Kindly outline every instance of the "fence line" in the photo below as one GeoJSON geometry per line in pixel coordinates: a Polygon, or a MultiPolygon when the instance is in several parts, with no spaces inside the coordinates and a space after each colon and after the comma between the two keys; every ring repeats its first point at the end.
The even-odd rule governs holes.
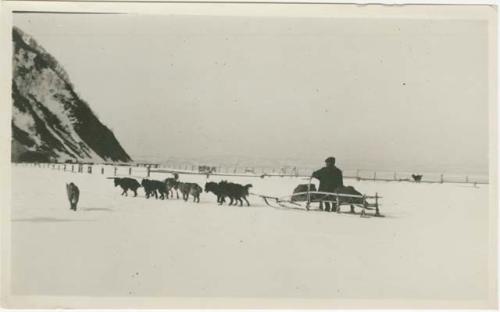
{"type": "MultiPolygon", "coordinates": [[[[149,177],[153,174],[172,174],[174,173],[196,175],[242,177],[258,177],[262,178],[275,177],[290,177],[309,178],[314,170],[310,168],[287,167],[279,168],[253,167],[224,166],[220,165],[209,168],[216,168],[211,172],[204,172],[199,170],[201,166],[183,164],[166,167],[162,167],[157,164],[150,165],[144,164],[95,164],[73,163],[12,163],[17,166],[29,166],[82,174],[96,174],[114,176],[132,176],[149,177]]],[[[362,170],[344,170],[344,179],[354,179],[359,181],[414,182],[409,172],[397,172],[362,170]]],[[[453,183],[476,184],[489,184],[488,178],[478,175],[462,175],[439,173],[424,173],[420,183],[453,183]]]]}

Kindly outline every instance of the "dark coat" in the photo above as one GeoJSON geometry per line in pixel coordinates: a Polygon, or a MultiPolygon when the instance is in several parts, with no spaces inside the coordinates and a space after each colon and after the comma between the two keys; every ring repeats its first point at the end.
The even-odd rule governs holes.
{"type": "Polygon", "coordinates": [[[318,191],[325,192],[334,192],[337,187],[343,186],[343,178],[341,170],[334,166],[328,166],[320,169],[314,172],[312,176],[320,181],[319,187],[318,191]]]}

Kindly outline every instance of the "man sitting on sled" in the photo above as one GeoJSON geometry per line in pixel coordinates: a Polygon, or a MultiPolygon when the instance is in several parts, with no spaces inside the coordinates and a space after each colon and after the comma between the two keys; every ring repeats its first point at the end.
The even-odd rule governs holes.
{"type": "MultiPolygon", "coordinates": [[[[343,178],[341,170],[335,166],[335,157],[329,157],[325,160],[326,166],[316,171],[312,175],[312,177],[318,179],[320,182],[318,192],[334,192],[337,187],[343,187],[343,178]]],[[[330,212],[330,203],[325,201],[325,210],[330,212]]],[[[323,210],[323,203],[321,200],[319,209],[323,210]]],[[[333,211],[336,211],[337,207],[333,204],[333,211]]],[[[323,199],[329,199],[328,197],[323,199]]]]}

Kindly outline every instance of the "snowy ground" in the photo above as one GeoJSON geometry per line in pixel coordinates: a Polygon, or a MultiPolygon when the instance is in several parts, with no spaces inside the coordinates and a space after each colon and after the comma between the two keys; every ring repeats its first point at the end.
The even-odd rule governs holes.
{"type": "MultiPolygon", "coordinates": [[[[203,193],[199,204],[187,203],[180,200],[146,200],[141,189],[137,198],[120,196],[120,190],[101,174],[80,174],[40,168],[12,166],[12,293],[20,295],[152,296],[283,297],[365,299],[434,299],[438,300],[469,299],[484,299],[487,293],[488,187],[459,184],[417,184],[405,182],[377,182],[346,180],[348,184],[367,194],[379,193],[384,197],[381,210],[386,218],[362,218],[353,215],[268,208],[259,198],[250,197],[251,207],[218,206],[212,194],[203,193]],[[71,181],[79,186],[81,195],[78,212],[70,212],[63,183],[71,181]]],[[[296,185],[306,181],[295,178],[235,178],[230,180],[254,184],[253,192],[274,195],[289,195],[296,185]]],[[[194,181],[204,185],[206,177],[181,174],[182,181],[194,181]]]]}

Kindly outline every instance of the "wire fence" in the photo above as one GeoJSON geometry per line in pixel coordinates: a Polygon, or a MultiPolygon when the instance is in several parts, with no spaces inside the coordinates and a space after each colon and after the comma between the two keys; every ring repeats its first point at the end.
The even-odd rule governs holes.
{"type": "MultiPolygon", "coordinates": [[[[16,166],[27,166],[57,170],[68,172],[86,174],[100,174],[108,177],[121,176],[149,177],[154,176],[163,176],[175,173],[215,176],[261,177],[259,178],[274,177],[310,177],[316,168],[302,168],[286,166],[280,168],[266,167],[213,166],[186,164],[172,164],[168,166],[157,164],[149,164],[145,163],[137,164],[105,164],[83,163],[15,163],[16,166]]],[[[366,170],[343,170],[344,179],[354,179],[360,181],[415,182],[412,175],[416,173],[408,172],[397,172],[366,170]]],[[[456,183],[479,184],[489,184],[489,180],[487,175],[475,174],[463,174],[418,172],[422,177],[420,183],[456,183]]]]}

